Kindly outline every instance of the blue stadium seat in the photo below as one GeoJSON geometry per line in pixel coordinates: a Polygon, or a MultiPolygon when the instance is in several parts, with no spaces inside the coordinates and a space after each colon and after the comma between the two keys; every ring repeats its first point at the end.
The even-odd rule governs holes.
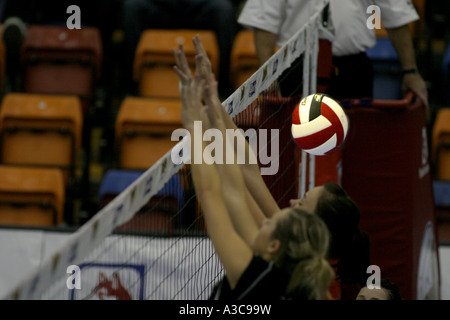
{"type": "MultiPolygon", "coordinates": [[[[170,233],[173,228],[183,223],[183,214],[178,213],[183,210],[184,204],[184,192],[182,179],[179,174],[174,174],[158,193],[151,198],[133,217],[131,220],[118,227],[118,230],[135,232],[138,231],[153,231],[170,233]]],[[[104,207],[138,178],[141,176],[144,171],[114,169],[116,170],[108,170],[103,177],[98,196],[100,209],[104,207]]]]}
{"type": "MultiPolygon", "coordinates": [[[[144,171],[112,169],[106,172],[102,180],[98,196],[100,207],[104,206],[116,196],[134,182],[144,171]]],[[[174,174],[171,178],[156,195],[161,196],[170,196],[176,198],[178,202],[178,210],[182,209],[184,205],[184,192],[181,178],[179,174],[174,174]]]]}
{"type": "Polygon", "coordinates": [[[434,180],[433,183],[434,201],[436,206],[449,207],[450,207],[450,181],[444,181],[434,180]]]}
{"type": "Polygon", "coordinates": [[[442,66],[442,91],[445,96],[445,101],[446,103],[450,103],[450,93],[448,92],[448,88],[450,84],[450,76],[449,78],[450,70],[450,43],[449,43],[446,48],[443,59],[442,66]]]}
{"type": "Polygon", "coordinates": [[[443,59],[442,69],[443,71],[443,76],[445,80],[446,78],[447,80],[449,71],[450,65],[450,43],[449,43],[446,48],[443,59]]]}
{"type": "MultiPolygon", "coordinates": [[[[99,191],[98,197],[100,201],[104,201],[104,205],[112,199],[105,199],[114,197],[124,190],[143,173],[143,171],[121,170],[108,170],[103,177],[99,191]]],[[[104,207],[103,203],[101,206],[104,207]]]]}
{"type": "Polygon", "coordinates": [[[374,47],[366,51],[369,58],[373,61],[374,71],[374,99],[389,100],[397,100],[402,98],[401,85],[402,78],[401,75],[401,66],[396,51],[388,38],[377,38],[377,42],[374,47]]]}

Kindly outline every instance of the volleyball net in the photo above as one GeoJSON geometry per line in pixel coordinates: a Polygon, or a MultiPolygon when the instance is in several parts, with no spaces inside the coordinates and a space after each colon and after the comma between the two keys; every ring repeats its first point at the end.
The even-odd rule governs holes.
{"type": "MultiPolygon", "coordinates": [[[[100,210],[74,233],[64,239],[53,252],[49,253],[40,266],[9,292],[4,299],[72,299],[76,300],[89,299],[199,300],[208,299],[213,287],[225,274],[208,237],[200,206],[197,201],[188,164],[173,162],[174,156],[181,156],[187,140],[181,140],[175,146],[145,172],[127,172],[120,170],[111,173],[110,187],[126,186],[119,194],[106,196],[100,210]]],[[[311,164],[308,169],[314,171],[314,161],[298,148],[291,136],[291,122],[293,110],[302,97],[316,92],[319,43],[319,32],[322,22],[322,9],[314,14],[304,26],[262,66],[245,81],[233,94],[223,101],[223,106],[239,128],[258,133],[257,156],[266,183],[280,207],[289,206],[289,200],[303,194],[309,185],[314,185],[314,174],[307,179],[307,161],[311,164]]],[[[324,9],[329,1],[322,1],[324,9]]]]}

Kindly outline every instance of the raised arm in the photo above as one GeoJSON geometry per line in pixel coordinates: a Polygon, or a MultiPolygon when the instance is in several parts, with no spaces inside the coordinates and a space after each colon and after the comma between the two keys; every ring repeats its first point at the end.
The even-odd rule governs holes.
{"type": "MultiPolygon", "coordinates": [[[[280,209],[267,186],[260,173],[260,169],[257,163],[247,162],[239,166],[242,172],[247,189],[249,205],[251,206],[253,215],[259,227],[266,216],[269,217],[280,210],[280,209]]],[[[198,71],[203,79],[206,81],[211,78],[212,73],[211,69],[211,65],[207,55],[201,43],[200,39],[197,37],[193,40],[198,54],[203,57],[198,71]]],[[[235,123],[227,113],[225,109],[221,106],[220,108],[221,118],[224,124],[225,129],[236,130],[238,129],[235,123]]],[[[256,159],[256,157],[251,149],[248,142],[243,135],[238,135],[238,139],[242,141],[245,146],[245,155],[253,154],[256,159]]],[[[210,97],[215,101],[210,102],[218,106],[221,102],[217,96],[210,97]]],[[[235,143],[235,149],[239,144],[240,143],[235,143]]],[[[238,152],[236,148],[234,152],[238,152]]]]}
{"type": "Polygon", "coordinates": [[[426,84],[419,72],[418,73],[414,48],[411,34],[408,24],[400,27],[387,29],[389,38],[397,53],[403,70],[415,70],[415,72],[408,73],[403,76],[403,82],[402,86],[404,91],[411,90],[420,98],[426,107],[429,106],[427,89],[426,84]]]}
{"type": "MultiPolygon", "coordinates": [[[[201,121],[208,125],[208,118],[204,111],[204,107],[202,103],[202,95],[204,91],[203,82],[198,78],[193,78],[188,74],[183,73],[177,66],[175,69],[180,78],[182,102],[182,117],[183,125],[189,134],[191,147],[191,171],[196,194],[202,208],[207,229],[209,235],[217,253],[225,269],[227,278],[231,287],[234,288],[242,274],[245,270],[253,257],[253,253],[251,249],[237,233],[232,224],[226,205],[224,201],[220,178],[216,165],[210,165],[205,162],[203,158],[203,151],[206,143],[201,139],[203,144],[200,152],[194,152],[195,142],[194,134],[199,134],[194,128],[196,121],[201,121]]],[[[182,49],[173,51],[178,61],[184,61],[182,49]]]]}
{"type": "MultiPolygon", "coordinates": [[[[239,164],[237,164],[237,158],[233,148],[231,146],[233,143],[234,135],[227,132],[222,116],[221,110],[223,107],[217,97],[217,83],[212,74],[205,86],[204,99],[208,116],[210,128],[218,129],[222,135],[224,144],[222,150],[217,150],[214,152],[222,152],[223,164],[218,164],[217,166],[222,186],[222,194],[232,221],[237,231],[243,238],[250,247],[258,233],[259,227],[250,209],[251,199],[246,186],[239,164]],[[227,160],[232,159],[231,163],[227,160]]],[[[197,58],[202,60],[202,55],[197,58]]]]}
{"type": "Polygon", "coordinates": [[[261,67],[274,53],[276,45],[276,41],[277,35],[273,33],[260,29],[254,28],[254,40],[256,51],[258,62],[261,67]]]}

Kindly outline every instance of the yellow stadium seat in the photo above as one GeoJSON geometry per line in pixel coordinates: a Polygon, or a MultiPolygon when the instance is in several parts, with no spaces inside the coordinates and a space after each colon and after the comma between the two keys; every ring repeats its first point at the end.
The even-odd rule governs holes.
{"type": "MultiPolygon", "coordinates": [[[[3,88],[5,76],[6,74],[6,53],[5,46],[3,41],[0,41],[0,87],[2,87],[3,88]]],[[[3,28],[1,24],[0,25],[0,35],[3,35],[3,28]]]]}
{"type": "Polygon", "coordinates": [[[432,139],[432,157],[436,170],[436,174],[435,178],[439,180],[450,180],[450,108],[442,108],[438,111],[435,122],[433,126],[432,139]]]}
{"type": "Polygon", "coordinates": [[[116,121],[116,131],[115,136],[119,159],[118,165],[121,169],[142,170],[146,170],[170,150],[178,141],[171,141],[171,135],[174,130],[182,127],[181,118],[181,103],[179,99],[157,99],[141,97],[126,97],[122,103],[116,121]]]}
{"type": "Polygon", "coordinates": [[[183,44],[187,59],[193,72],[195,64],[195,50],[192,40],[196,34],[200,35],[204,47],[211,61],[213,72],[218,76],[219,52],[216,36],[213,31],[205,30],[195,30],[177,29],[173,30],[149,29],[144,31],[140,39],[136,52],[134,64],[134,79],[138,84],[139,96],[159,98],[180,98],[179,85],[179,78],[172,68],[175,64],[175,59],[172,50],[178,48],[179,44],[183,44]]]}
{"type": "Polygon", "coordinates": [[[0,165],[0,225],[39,226],[55,226],[61,224],[63,220],[63,214],[65,199],[65,190],[63,173],[60,169],[54,168],[44,168],[24,167],[8,166],[0,165]]]}
{"type": "Polygon", "coordinates": [[[4,98],[1,106],[0,115],[0,160],[2,164],[27,166],[56,167],[63,169],[66,184],[68,184],[74,176],[74,171],[77,160],[77,153],[81,149],[82,139],[82,125],[83,119],[81,102],[77,96],[28,94],[20,93],[9,93],[4,98]]]}

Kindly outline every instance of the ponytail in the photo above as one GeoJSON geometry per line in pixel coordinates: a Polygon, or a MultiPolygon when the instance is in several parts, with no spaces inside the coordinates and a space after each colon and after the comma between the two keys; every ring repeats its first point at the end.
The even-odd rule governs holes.
{"type": "Polygon", "coordinates": [[[335,278],[335,273],[327,260],[318,256],[312,256],[314,257],[307,258],[299,262],[295,267],[287,287],[287,296],[289,299],[308,300],[316,300],[331,299],[331,295],[329,291],[330,283],[335,278]]]}
{"type": "Polygon", "coordinates": [[[335,273],[326,258],[329,246],[330,236],[328,229],[323,220],[316,215],[297,208],[290,208],[289,214],[286,218],[278,222],[273,234],[273,238],[280,240],[281,246],[274,259],[276,265],[291,274],[290,280],[287,286],[286,295],[287,299],[316,300],[329,298],[329,288],[331,281],[335,278],[335,273]]]}

